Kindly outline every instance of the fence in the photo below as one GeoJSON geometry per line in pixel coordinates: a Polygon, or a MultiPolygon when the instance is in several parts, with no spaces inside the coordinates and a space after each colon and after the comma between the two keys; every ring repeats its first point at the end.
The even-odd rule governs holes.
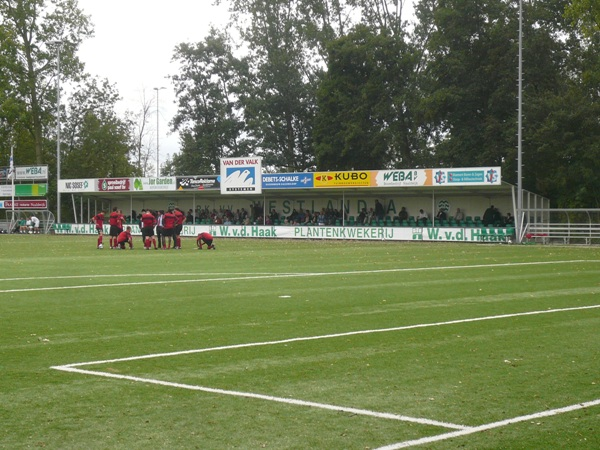
{"type": "Polygon", "coordinates": [[[525,224],[522,230],[521,237],[521,242],[539,242],[545,244],[559,243],[564,244],[600,245],[600,209],[529,209],[524,211],[525,224]]]}

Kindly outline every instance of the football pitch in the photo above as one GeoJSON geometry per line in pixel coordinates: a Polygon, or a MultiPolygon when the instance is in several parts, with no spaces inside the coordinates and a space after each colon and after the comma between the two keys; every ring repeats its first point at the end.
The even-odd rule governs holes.
{"type": "Polygon", "coordinates": [[[0,235],[0,418],[0,448],[115,449],[449,449],[462,448],[485,449],[600,448],[600,247],[565,246],[227,239],[216,239],[217,251],[194,251],[195,241],[184,238],[182,251],[144,251],[137,236],[134,250],[95,249],[96,236],[0,235]]]}

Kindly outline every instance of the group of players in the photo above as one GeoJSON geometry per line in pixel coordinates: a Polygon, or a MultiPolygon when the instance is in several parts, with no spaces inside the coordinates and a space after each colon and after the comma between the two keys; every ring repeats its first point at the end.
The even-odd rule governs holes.
{"type": "MultiPolygon", "coordinates": [[[[142,211],[139,223],[145,250],[150,250],[153,246],[154,250],[181,249],[181,233],[185,219],[185,214],[178,208],[169,208],[166,212],[162,210],[154,211],[149,209],[142,211]]],[[[110,227],[109,232],[111,249],[124,249],[128,246],[129,250],[133,250],[133,238],[131,232],[131,226],[124,227],[126,219],[121,210],[114,207],[108,218],[110,227]]],[[[91,222],[95,223],[98,234],[97,249],[103,249],[103,229],[105,218],[105,211],[101,211],[91,218],[91,222]]],[[[206,231],[198,234],[196,241],[198,251],[202,249],[204,244],[210,249],[215,249],[212,235],[206,231]]]]}

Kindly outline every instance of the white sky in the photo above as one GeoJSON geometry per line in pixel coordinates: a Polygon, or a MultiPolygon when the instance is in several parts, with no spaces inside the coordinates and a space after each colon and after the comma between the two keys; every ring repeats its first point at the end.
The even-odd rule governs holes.
{"type": "MultiPolygon", "coordinates": [[[[207,34],[211,24],[223,27],[228,17],[225,7],[214,7],[211,0],[172,0],[168,2],[148,0],[78,0],[79,6],[94,24],[95,36],[83,43],[79,55],[86,66],[86,71],[92,75],[107,79],[116,86],[123,100],[119,103],[119,113],[129,110],[136,112],[141,110],[143,97],[154,102],[156,92],[155,87],[166,87],[159,94],[159,133],[160,165],[164,163],[167,157],[178,150],[178,136],[169,133],[168,123],[176,113],[175,98],[169,76],[177,73],[177,66],[171,63],[174,48],[178,43],[202,41],[207,34]]],[[[155,105],[151,125],[156,128],[155,105]]],[[[156,155],[152,159],[156,165],[156,155]]]]}

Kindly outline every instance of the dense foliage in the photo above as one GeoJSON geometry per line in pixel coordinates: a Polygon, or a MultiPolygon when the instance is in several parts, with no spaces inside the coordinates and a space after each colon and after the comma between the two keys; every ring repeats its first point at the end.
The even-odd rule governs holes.
{"type": "MultiPolygon", "coordinates": [[[[517,183],[517,99],[519,40],[519,0],[423,0],[412,2],[416,12],[407,22],[405,1],[395,0],[215,0],[230,6],[231,26],[226,30],[211,29],[202,42],[177,44],[173,57],[180,69],[171,77],[179,108],[170,126],[180,137],[180,150],[166,165],[166,172],[182,174],[216,173],[220,157],[260,155],[269,171],[296,171],[501,165],[505,181],[517,183]]],[[[60,41],[62,80],[76,87],[63,109],[65,176],[84,177],[145,173],[139,134],[136,138],[131,116],[120,119],[113,110],[119,95],[108,82],[99,82],[88,76],[76,56],[80,41],[94,35],[90,21],[78,8],[76,0],[0,0],[0,150],[4,164],[11,144],[17,145],[21,161],[52,164],[56,146],[54,77],[59,49],[51,42],[60,41]],[[97,150],[95,157],[113,152],[112,157],[84,158],[97,150]]],[[[600,5],[599,0],[555,0],[544,2],[523,1],[523,187],[551,198],[554,206],[600,207],[600,182],[595,174],[600,171],[600,58],[598,54],[600,5]]]]}

